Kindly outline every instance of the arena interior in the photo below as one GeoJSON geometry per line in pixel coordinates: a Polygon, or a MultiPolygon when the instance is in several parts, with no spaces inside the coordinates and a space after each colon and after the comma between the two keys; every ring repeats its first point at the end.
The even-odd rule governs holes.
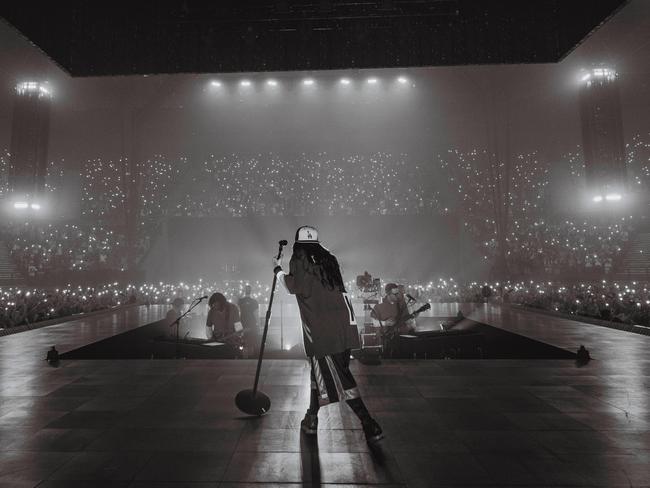
{"type": "Polygon", "coordinates": [[[0,338],[0,487],[238,488],[313,487],[650,487],[650,66],[650,4],[644,0],[492,0],[249,1],[143,0],[136,2],[60,2],[48,5],[14,3],[0,6],[0,338]],[[320,323],[333,335],[335,310],[342,303],[349,316],[347,345],[334,355],[313,353],[320,323]],[[302,285],[300,251],[314,248],[305,275],[334,302],[314,305],[318,293],[302,285]],[[319,363],[336,371],[326,389],[320,390],[319,363]],[[335,256],[342,281],[332,288],[330,261],[335,256]]]}

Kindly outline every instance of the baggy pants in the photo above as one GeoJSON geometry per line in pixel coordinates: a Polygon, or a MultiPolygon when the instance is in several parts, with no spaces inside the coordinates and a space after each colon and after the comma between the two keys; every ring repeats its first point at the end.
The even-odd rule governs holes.
{"type": "Polygon", "coordinates": [[[311,368],[311,386],[312,392],[318,395],[319,407],[332,403],[360,398],[360,394],[355,380],[349,368],[350,360],[350,349],[343,352],[325,356],[321,358],[310,357],[308,358],[311,368]]]}

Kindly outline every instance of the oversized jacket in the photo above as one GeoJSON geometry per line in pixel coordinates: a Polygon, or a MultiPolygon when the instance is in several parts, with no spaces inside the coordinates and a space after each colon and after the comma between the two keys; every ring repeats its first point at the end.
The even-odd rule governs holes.
{"type": "Polygon", "coordinates": [[[311,357],[320,358],[324,356],[342,352],[346,350],[359,348],[359,337],[353,308],[348,296],[337,289],[331,290],[322,284],[318,267],[309,261],[309,257],[299,258],[292,256],[290,263],[290,274],[285,274],[282,270],[277,273],[278,278],[283,281],[288,292],[296,296],[303,325],[303,336],[306,354],[311,357]]]}

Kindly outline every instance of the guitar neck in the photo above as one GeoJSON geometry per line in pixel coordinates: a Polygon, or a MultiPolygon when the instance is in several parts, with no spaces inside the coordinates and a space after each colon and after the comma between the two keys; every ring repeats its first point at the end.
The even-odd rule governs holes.
{"type": "Polygon", "coordinates": [[[410,319],[413,318],[420,313],[429,309],[430,309],[430,304],[427,303],[408,315],[409,320],[410,319]]]}
{"type": "Polygon", "coordinates": [[[426,304],[413,312],[393,320],[392,318],[388,320],[383,324],[389,327],[394,327],[394,326],[403,324],[408,321],[412,319],[421,312],[430,308],[430,304],[426,304]]]}

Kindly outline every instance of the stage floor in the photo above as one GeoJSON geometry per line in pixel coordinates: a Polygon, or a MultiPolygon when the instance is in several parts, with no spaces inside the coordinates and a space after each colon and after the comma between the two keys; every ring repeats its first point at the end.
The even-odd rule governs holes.
{"type": "Polygon", "coordinates": [[[165,309],[134,309],[123,316],[107,315],[0,338],[0,487],[178,487],[351,486],[606,486],[611,487],[650,486],[650,337],[517,310],[483,306],[473,309],[471,318],[573,351],[583,343],[596,359],[580,369],[571,360],[494,360],[386,361],[379,366],[352,365],[367,404],[384,428],[387,437],[371,452],[355,417],[345,406],[332,405],[321,410],[317,441],[300,435],[299,424],[308,403],[308,371],[303,360],[272,360],[265,362],[260,388],[272,398],[271,412],[262,418],[245,418],[234,406],[233,397],[239,390],[252,387],[256,361],[216,360],[65,360],[59,368],[49,368],[42,359],[49,345],[58,344],[62,352],[159,318],[165,309]]]}

